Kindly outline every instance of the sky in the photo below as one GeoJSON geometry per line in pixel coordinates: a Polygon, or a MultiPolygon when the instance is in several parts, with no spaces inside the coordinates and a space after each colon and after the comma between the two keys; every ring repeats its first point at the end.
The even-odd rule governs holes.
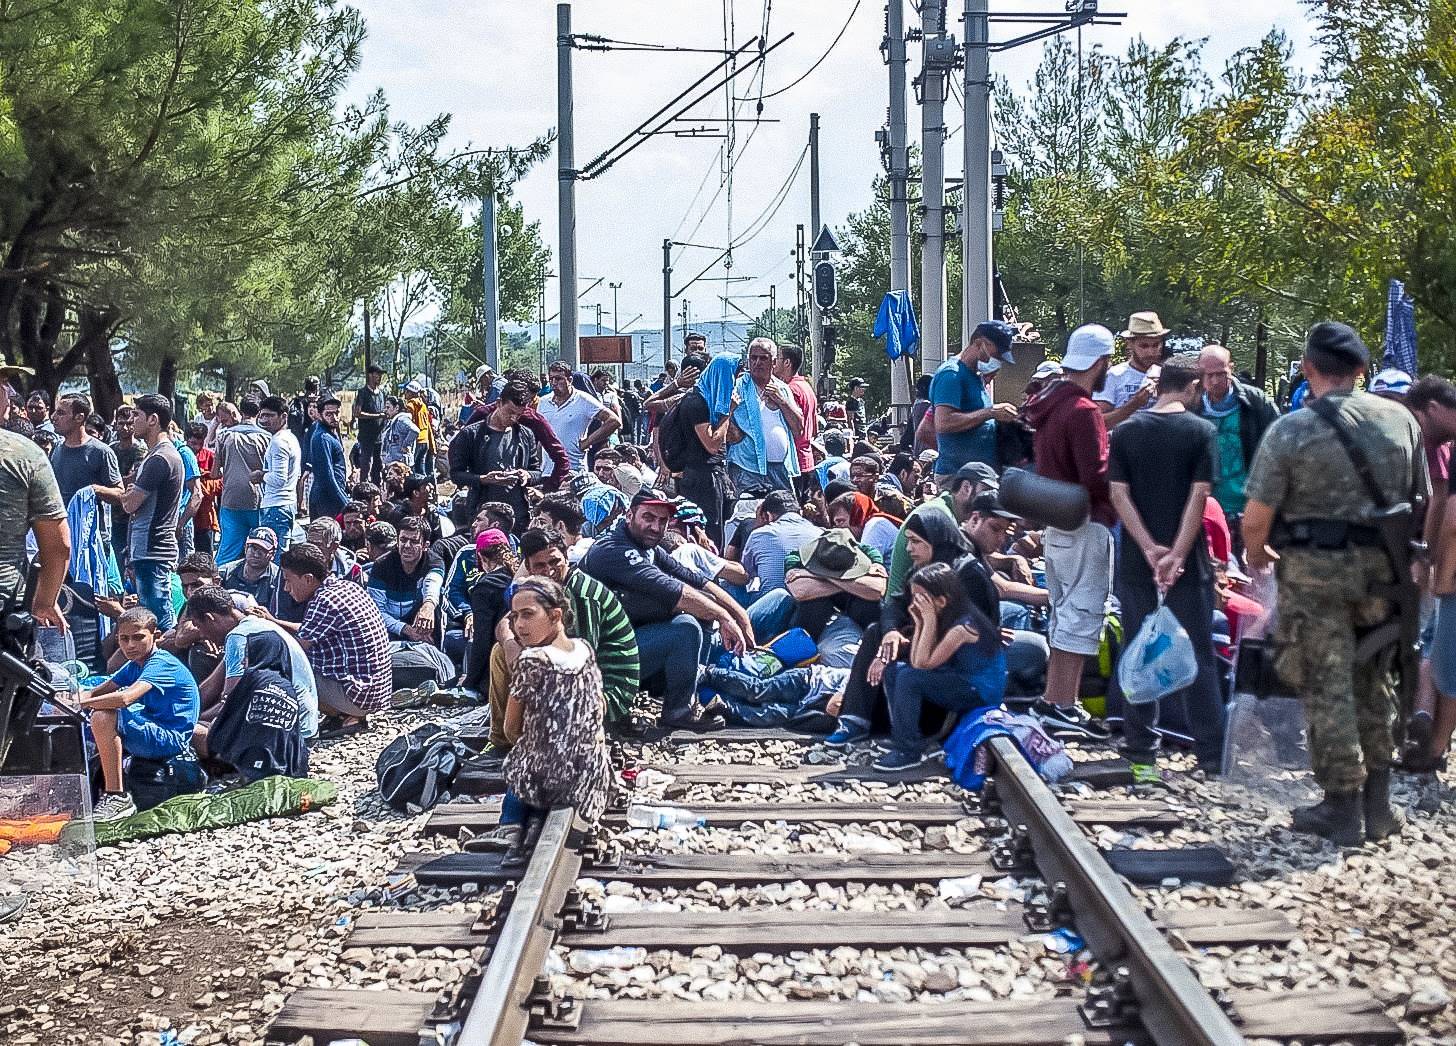
{"type": "MultiPolygon", "coordinates": [[[[884,27],[884,0],[804,0],[576,0],[572,30],[629,42],[722,49],[725,6],[730,9],[739,46],[759,33],[767,5],[770,40],[794,36],[767,57],[762,86],[766,95],[796,80],[828,52],[819,66],[799,84],[764,103],[763,124],[739,123],[731,192],[731,238],[762,228],[733,252],[732,284],[704,279],[685,291],[692,320],[738,319],[766,308],[769,284],[777,284],[778,304],[792,307],[795,224],[810,224],[809,164],[804,163],[775,212],[773,205],[806,145],[810,112],[820,113],[821,218],[832,226],[867,204],[872,181],[882,168],[874,135],[885,121],[889,82],[879,49],[884,27]]],[[[370,31],[349,94],[354,101],[382,88],[396,118],[419,124],[441,112],[452,115],[448,147],[524,145],[556,125],[556,5],[550,0],[351,0],[365,16],[370,31]]],[[[730,212],[721,139],[653,136],[601,177],[577,185],[579,291],[601,276],[605,281],[579,301],[604,306],[604,326],[613,327],[611,282],[621,282],[617,315],[623,330],[661,328],[662,242],[666,238],[719,247],[730,242],[730,212]]],[[[576,157],[578,168],[608,148],[720,60],[715,54],[575,51],[576,157]]],[[[1204,0],[1103,0],[1102,10],[1128,14],[1121,25],[1085,29],[1084,43],[1118,51],[1139,34],[1156,45],[1177,37],[1208,38],[1204,60],[1215,77],[1230,54],[1257,41],[1276,25],[1291,35],[1301,65],[1311,59],[1308,25],[1299,0],[1266,0],[1257,4],[1220,4],[1204,0]]],[[[515,192],[557,256],[557,177],[555,156],[522,179],[515,192]]],[[[1041,56],[1040,44],[993,55],[993,70],[1024,87],[1041,56]]],[[[675,253],[674,291],[699,272],[718,252],[686,247],[675,253]]],[[[1061,0],[992,0],[991,11],[1061,10],[1061,0]]],[[[735,96],[754,95],[737,115],[751,120],[761,84],[744,71],[735,82],[735,96]]],[[[721,128],[727,100],[721,90],[691,112],[721,122],[691,126],[721,128]]],[[[947,175],[959,178],[961,139],[958,133],[947,143],[947,175]]],[[[918,141],[920,113],[911,90],[907,99],[911,143],[918,141]]],[[[952,32],[961,40],[960,0],[950,0],[952,32]]],[[[909,79],[918,74],[919,43],[910,44],[909,79]]],[[[555,279],[547,286],[548,314],[559,307],[555,279]]],[[[992,24],[993,40],[1014,36],[1014,26],[992,24]]],[[[953,101],[946,118],[958,124],[961,111],[953,101]]],[[[920,16],[905,2],[907,27],[920,16]]]]}

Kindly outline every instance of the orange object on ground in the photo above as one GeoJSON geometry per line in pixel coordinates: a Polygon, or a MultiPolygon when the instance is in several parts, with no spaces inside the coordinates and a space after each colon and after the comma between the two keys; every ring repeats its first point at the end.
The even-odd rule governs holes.
{"type": "Polygon", "coordinates": [[[57,841],[62,830],[72,819],[72,814],[43,815],[21,819],[0,819],[0,854],[8,852],[14,845],[38,845],[53,844],[57,841]]]}

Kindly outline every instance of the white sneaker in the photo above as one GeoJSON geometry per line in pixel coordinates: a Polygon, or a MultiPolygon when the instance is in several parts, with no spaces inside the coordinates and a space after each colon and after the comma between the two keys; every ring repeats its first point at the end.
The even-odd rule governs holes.
{"type": "Polygon", "coordinates": [[[113,822],[125,819],[136,814],[138,811],[134,801],[129,793],[104,793],[93,809],[93,821],[98,822],[113,822]]]}

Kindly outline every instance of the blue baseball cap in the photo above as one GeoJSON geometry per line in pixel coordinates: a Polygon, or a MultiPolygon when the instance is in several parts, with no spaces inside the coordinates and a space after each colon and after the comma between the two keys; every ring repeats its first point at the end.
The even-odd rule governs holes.
{"type": "Polygon", "coordinates": [[[1003,321],[992,320],[979,323],[972,332],[971,339],[986,338],[996,346],[998,357],[1006,363],[1015,363],[1011,350],[1017,333],[1017,328],[1003,321]]]}

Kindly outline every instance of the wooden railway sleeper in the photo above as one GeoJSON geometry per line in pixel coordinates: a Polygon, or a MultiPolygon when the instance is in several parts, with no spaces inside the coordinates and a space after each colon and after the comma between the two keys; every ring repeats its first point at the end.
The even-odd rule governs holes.
{"type": "Polygon", "coordinates": [[[1031,834],[1027,825],[1019,824],[1012,827],[1008,833],[996,841],[992,849],[991,863],[999,871],[1016,874],[1031,874],[1036,872],[1035,854],[1031,834]]]}
{"type": "Polygon", "coordinates": [[[1066,882],[1056,881],[1046,893],[1040,893],[1027,904],[1024,920],[1029,929],[1039,934],[1073,926],[1075,919],[1066,882]]]}
{"type": "Polygon", "coordinates": [[[1105,967],[1098,970],[1087,990],[1085,1002],[1078,1009],[1089,1027],[1096,1028],[1118,1027],[1138,1024],[1140,1019],[1140,1008],[1135,992],[1130,969],[1125,966],[1116,966],[1109,972],[1105,967]]]}

